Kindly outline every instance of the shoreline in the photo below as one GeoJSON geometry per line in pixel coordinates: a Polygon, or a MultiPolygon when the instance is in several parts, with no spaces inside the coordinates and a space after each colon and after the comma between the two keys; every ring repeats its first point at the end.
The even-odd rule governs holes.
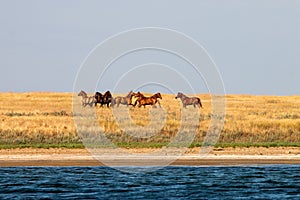
{"type": "Polygon", "coordinates": [[[188,149],[185,154],[178,157],[175,155],[154,155],[150,154],[156,149],[126,149],[127,153],[133,153],[133,156],[123,155],[117,155],[113,153],[107,153],[107,150],[101,152],[99,156],[92,154],[86,149],[66,149],[62,148],[54,149],[37,149],[33,148],[17,149],[0,149],[0,167],[34,166],[116,166],[164,166],[168,165],[175,166],[233,166],[256,165],[285,164],[300,164],[300,147],[274,147],[270,148],[256,147],[251,147],[249,148],[216,148],[207,155],[199,155],[200,148],[196,148],[188,149]],[[101,160],[101,162],[95,158],[95,156],[101,160]]]}

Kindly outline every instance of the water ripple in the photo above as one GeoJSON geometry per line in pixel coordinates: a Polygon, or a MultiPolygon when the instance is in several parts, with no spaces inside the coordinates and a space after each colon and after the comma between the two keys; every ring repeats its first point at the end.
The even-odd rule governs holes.
{"type": "MultiPolygon", "coordinates": [[[[74,199],[103,199],[114,198],[118,199],[122,198],[131,199],[217,199],[300,199],[300,165],[275,165],[273,166],[243,167],[169,167],[147,173],[127,173],[106,167],[22,167],[0,168],[0,199],[63,199],[67,198],[74,199]]],[[[136,172],[143,168],[136,167],[136,172]]]]}

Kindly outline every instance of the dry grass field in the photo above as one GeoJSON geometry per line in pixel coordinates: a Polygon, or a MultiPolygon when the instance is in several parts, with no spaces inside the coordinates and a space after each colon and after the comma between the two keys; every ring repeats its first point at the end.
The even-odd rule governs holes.
{"type": "MultiPolygon", "coordinates": [[[[51,146],[58,147],[62,146],[67,147],[82,147],[81,139],[76,130],[72,110],[72,93],[35,93],[0,93],[0,148],[31,146],[44,147],[51,146]]],[[[226,95],[226,114],[225,125],[218,141],[218,145],[222,146],[253,146],[257,145],[266,146],[300,146],[300,96],[262,96],[240,95],[226,95]]],[[[174,99],[175,95],[162,94],[161,104],[165,115],[158,114],[156,118],[152,121],[154,124],[164,122],[163,125],[155,135],[146,137],[147,133],[141,133],[145,138],[135,137],[127,133],[121,128],[128,125],[127,118],[115,120],[112,109],[104,107],[88,108],[82,109],[96,109],[99,126],[103,128],[106,136],[117,145],[129,147],[159,147],[168,144],[176,135],[181,126],[181,105],[179,100],[174,99]]],[[[192,146],[200,146],[206,134],[211,118],[211,100],[210,95],[204,94],[199,94],[204,108],[200,110],[200,119],[198,124],[191,124],[192,128],[198,130],[192,146]]],[[[130,107],[129,112],[130,116],[135,124],[140,126],[145,127],[151,123],[149,112],[156,112],[154,108],[134,108],[130,107]]],[[[127,112],[126,107],[122,105],[114,111],[127,112]]],[[[195,113],[195,108],[187,107],[188,112],[195,113]]],[[[87,124],[86,130],[88,133],[89,129],[87,124]]]]}

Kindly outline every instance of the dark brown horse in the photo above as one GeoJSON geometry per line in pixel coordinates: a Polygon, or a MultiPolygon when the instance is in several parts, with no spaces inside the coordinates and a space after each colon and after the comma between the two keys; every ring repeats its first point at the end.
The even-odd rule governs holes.
{"type": "Polygon", "coordinates": [[[137,94],[132,91],[131,91],[127,94],[128,95],[124,97],[118,96],[115,98],[113,100],[112,106],[117,105],[118,108],[120,104],[127,105],[125,106],[133,105],[132,102],[132,97],[137,94]]]}
{"type": "Polygon", "coordinates": [[[95,102],[95,107],[98,103],[102,106],[101,107],[106,104],[108,108],[110,103],[111,104],[113,99],[111,94],[110,91],[106,91],[103,95],[99,92],[97,92],[95,93],[95,97],[96,101],[95,102]]]}
{"type": "Polygon", "coordinates": [[[98,104],[102,105],[103,103],[103,94],[99,93],[101,92],[96,92],[95,95],[95,100],[96,98],[95,105],[96,107],[97,105],[98,104]]]}
{"type": "Polygon", "coordinates": [[[202,104],[200,98],[196,97],[188,97],[182,93],[180,92],[178,92],[177,97],[176,95],[175,99],[180,98],[182,102],[184,108],[186,108],[187,105],[193,105],[195,108],[196,106],[197,105],[202,108],[202,104]]]}
{"type": "Polygon", "coordinates": [[[89,97],[86,92],[85,93],[82,89],[78,94],[78,96],[82,96],[82,106],[84,107],[88,105],[91,107],[92,107],[92,106],[96,101],[95,96],[91,96],[89,97]]]}
{"type": "Polygon", "coordinates": [[[145,97],[142,93],[138,92],[139,93],[135,93],[137,94],[134,96],[138,98],[135,103],[134,105],[135,107],[137,103],[139,103],[138,107],[144,106],[145,109],[146,105],[153,105],[151,106],[155,107],[155,104],[158,103],[160,107],[161,107],[160,103],[158,99],[158,98],[162,99],[162,97],[160,93],[157,93],[149,97],[145,97]]]}

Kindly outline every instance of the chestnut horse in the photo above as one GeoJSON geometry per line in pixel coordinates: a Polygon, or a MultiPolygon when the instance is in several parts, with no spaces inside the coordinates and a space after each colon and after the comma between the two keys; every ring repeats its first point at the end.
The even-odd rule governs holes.
{"type": "Polygon", "coordinates": [[[137,94],[132,91],[131,91],[127,94],[128,95],[124,97],[118,96],[117,97],[113,99],[112,106],[114,106],[116,104],[118,108],[120,104],[127,105],[127,106],[132,105],[133,105],[132,102],[132,97],[137,94]]]}
{"type": "Polygon", "coordinates": [[[158,99],[158,98],[162,99],[162,97],[160,93],[157,93],[149,97],[145,97],[142,93],[139,92],[135,94],[135,98],[136,97],[138,98],[135,103],[134,106],[136,106],[137,102],[139,103],[138,107],[144,106],[145,109],[146,105],[152,105],[154,107],[157,102],[161,108],[161,106],[160,103],[158,99]]]}
{"type": "Polygon", "coordinates": [[[202,104],[200,98],[196,97],[188,97],[182,93],[180,92],[178,92],[177,97],[176,95],[175,99],[180,98],[182,102],[184,108],[186,108],[187,105],[193,105],[195,108],[196,106],[197,105],[202,108],[202,104]]]}
{"type": "Polygon", "coordinates": [[[88,105],[91,107],[92,107],[92,106],[96,101],[95,96],[91,96],[89,97],[86,92],[85,93],[82,89],[78,94],[78,96],[82,96],[82,106],[84,107],[88,105]]]}

